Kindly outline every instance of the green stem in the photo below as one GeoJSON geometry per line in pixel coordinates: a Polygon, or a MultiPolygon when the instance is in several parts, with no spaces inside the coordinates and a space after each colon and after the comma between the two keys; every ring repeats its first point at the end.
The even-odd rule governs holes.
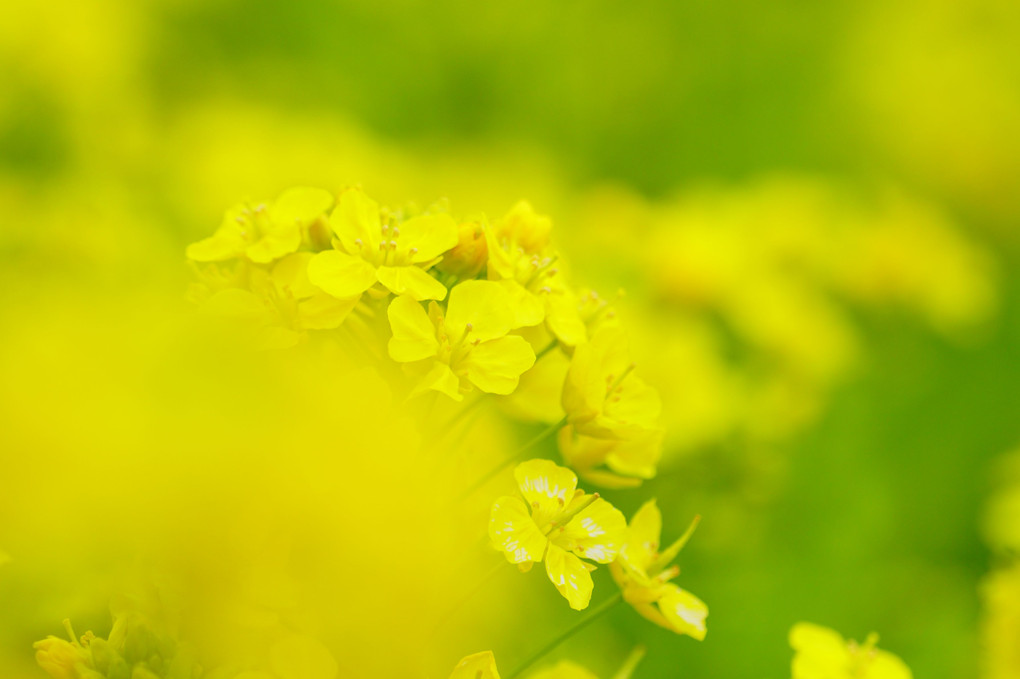
{"type": "Polygon", "coordinates": [[[568,418],[564,417],[563,419],[551,425],[521,447],[512,455],[501,462],[495,467],[491,469],[468,488],[458,497],[460,501],[470,496],[512,463],[523,457],[535,446],[550,436],[554,434],[566,424],[568,418]]]}
{"type": "Polygon", "coordinates": [[[609,611],[622,600],[622,590],[608,599],[586,617],[555,638],[527,659],[524,663],[520,665],[504,679],[515,679],[534,664],[572,636],[577,633],[609,611]]]}
{"type": "Polygon", "coordinates": [[[551,351],[558,347],[559,343],[558,339],[553,339],[549,344],[536,354],[535,364],[543,357],[551,351]]]}

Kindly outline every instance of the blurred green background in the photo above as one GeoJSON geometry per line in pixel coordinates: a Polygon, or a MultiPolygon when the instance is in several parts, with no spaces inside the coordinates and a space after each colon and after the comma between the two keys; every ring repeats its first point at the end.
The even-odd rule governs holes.
{"type": "MultiPolygon", "coordinates": [[[[655,628],[623,610],[560,649],[605,675],[618,659],[591,654],[592,638],[612,634],[648,644],[650,651],[636,677],[787,677],[787,631],[798,619],[823,623],[861,640],[872,629],[922,677],[977,677],[980,609],[977,586],[990,561],[977,531],[993,459],[1020,443],[1016,385],[1020,382],[1020,230],[1020,5],[1009,0],[804,2],[634,0],[630,2],[295,1],[290,3],[90,0],[7,4],[0,32],[0,305],[0,326],[22,322],[13,308],[48,296],[71,280],[79,291],[185,290],[184,245],[211,232],[224,208],[244,196],[262,197],[301,182],[335,189],[352,181],[393,202],[450,196],[455,211],[500,213],[523,197],[551,216],[582,281],[641,290],[652,232],[669,236],[671,207],[708,190],[725,207],[774,177],[790,177],[864,198],[893,188],[930,207],[982,260],[994,301],[961,299],[965,326],[945,333],[915,315],[824,294],[852,326],[862,350],[853,367],[826,379],[809,418],[768,441],[735,427],[681,447],[648,488],[658,496],[673,535],[698,511],[705,521],[684,556],[684,585],[710,603],[709,636],[702,645],[655,628]],[[600,207],[605,194],[639,206],[617,221],[600,207]]],[[[735,375],[754,372],[723,311],[683,300],[660,302],[652,285],[646,315],[695,315],[723,339],[717,360],[735,375]]],[[[904,248],[897,256],[920,268],[936,286],[942,270],[926,248],[904,248]]],[[[837,221],[792,217],[824,242],[837,221]]],[[[755,203],[751,201],[736,237],[757,232],[755,203]]],[[[622,492],[617,501],[629,516],[645,495],[622,492]]],[[[812,327],[786,319],[810,346],[812,327]]]]}

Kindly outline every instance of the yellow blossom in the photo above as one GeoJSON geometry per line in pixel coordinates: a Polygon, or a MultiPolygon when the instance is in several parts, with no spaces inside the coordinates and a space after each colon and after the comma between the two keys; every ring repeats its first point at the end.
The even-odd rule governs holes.
{"type": "Polygon", "coordinates": [[[794,625],[790,633],[790,643],[795,652],[792,664],[792,679],[912,679],[912,672],[900,658],[876,647],[878,636],[872,633],[863,644],[846,640],[834,630],[814,624],[802,622],[794,625]]]}
{"type": "Polygon", "coordinates": [[[707,606],[694,595],[668,581],[679,575],[679,568],[671,563],[689,539],[697,523],[697,518],[681,537],[664,550],[660,551],[661,515],[654,499],[645,503],[633,517],[625,532],[624,541],[617,558],[610,566],[611,573],[622,590],[624,599],[629,603],[645,618],[667,629],[702,640],[706,634],[705,618],[708,614],[707,606]]]}
{"type": "Polygon", "coordinates": [[[255,328],[255,343],[265,348],[285,348],[300,342],[306,331],[328,329],[339,327],[357,303],[359,298],[338,299],[323,292],[308,281],[307,268],[313,253],[299,252],[282,257],[269,272],[259,267],[249,267],[240,280],[209,294],[201,303],[204,312],[249,323],[255,328]]]}
{"type": "Polygon", "coordinates": [[[90,676],[100,676],[95,671],[90,651],[79,642],[68,620],[64,620],[64,625],[69,637],[70,641],[53,636],[49,636],[45,639],[35,643],[36,660],[40,667],[48,673],[54,679],[77,679],[90,676]]]}
{"type": "Polygon", "coordinates": [[[334,248],[316,254],[309,264],[308,275],[312,283],[336,298],[356,297],[378,283],[396,295],[407,295],[417,300],[444,299],[447,292],[445,287],[427,272],[445,252],[458,244],[457,223],[447,214],[420,215],[400,222],[381,212],[379,205],[358,188],[349,188],[340,195],[328,222],[335,235],[334,248]]]}
{"type": "Polygon", "coordinates": [[[467,656],[461,660],[450,675],[449,679],[499,679],[499,675],[492,651],[486,651],[467,656]]]}
{"type": "Polygon", "coordinates": [[[464,279],[474,278],[485,267],[488,255],[487,245],[484,226],[478,221],[468,221],[460,224],[458,228],[458,242],[443,258],[435,267],[442,272],[464,279]]]}
{"type": "Polygon", "coordinates": [[[457,400],[473,386],[487,393],[509,394],[516,388],[520,376],[534,364],[535,356],[531,346],[520,336],[508,334],[512,327],[513,313],[504,290],[493,282],[472,280],[457,285],[451,290],[445,313],[435,301],[430,303],[428,312],[410,295],[397,296],[389,305],[388,312],[392,335],[388,345],[389,355],[396,361],[407,364],[409,372],[419,378],[418,391],[430,389],[442,392],[457,400]]]}
{"type": "Polygon", "coordinates": [[[302,243],[303,235],[333,204],[333,196],[328,192],[321,189],[299,187],[286,190],[273,204],[239,205],[227,211],[220,226],[214,235],[189,246],[186,255],[196,262],[217,262],[243,257],[255,263],[266,264],[298,250],[302,243]]]}
{"type": "Polygon", "coordinates": [[[497,281],[507,290],[513,303],[515,312],[515,327],[530,327],[544,322],[562,344],[573,346],[586,341],[587,331],[578,311],[579,303],[575,295],[564,282],[557,265],[557,256],[548,249],[550,222],[548,218],[536,214],[530,204],[522,201],[515,206],[506,217],[485,231],[488,251],[487,274],[489,280],[497,281]]]}
{"type": "Polygon", "coordinates": [[[576,611],[588,607],[593,588],[590,572],[596,568],[579,557],[604,564],[612,562],[618,553],[626,523],[622,513],[596,494],[587,494],[577,488],[577,477],[572,471],[546,460],[529,460],[517,466],[514,475],[523,498],[504,496],[496,500],[490,513],[489,536],[494,547],[503,553],[507,560],[526,570],[534,563],[545,561],[548,577],[576,611]]]}
{"type": "Polygon", "coordinates": [[[597,485],[609,488],[631,488],[639,486],[644,479],[649,479],[655,476],[662,449],[663,431],[659,429],[640,430],[627,438],[600,438],[579,434],[572,425],[565,425],[558,434],[558,447],[565,462],[583,478],[597,485]]]}

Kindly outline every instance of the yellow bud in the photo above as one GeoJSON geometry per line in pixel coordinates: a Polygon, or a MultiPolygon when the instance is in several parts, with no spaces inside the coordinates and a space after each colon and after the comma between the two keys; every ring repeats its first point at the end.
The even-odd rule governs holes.
{"type": "Polygon", "coordinates": [[[59,638],[51,636],[46,639],[39,641],[34,644],[36,651],[36,659],[39,666],[55,679],[79,679],[78,667],[87,661],[87,652],[79,646],[59,638]]]}
{"type": "Polygon", "coordinates": [[[474,220],[458,225],[458,244],[448,252],[437,266],[439,270],[445,273],[455,275],[462,279],[473,278],[479,273],[487,261],[488,253],[486,241],[482,225],[474,220]]]}

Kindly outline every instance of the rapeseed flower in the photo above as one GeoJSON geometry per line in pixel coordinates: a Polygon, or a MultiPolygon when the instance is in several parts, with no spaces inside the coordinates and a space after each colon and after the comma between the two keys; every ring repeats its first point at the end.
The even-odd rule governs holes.
{"type": "Polygon", "coordinates": [[[487,253],[487,276],[489,280],[497,281],[507,290],[513,303],[515,312],[515,327],[529,327],[545,323],[549,330],[563,345],[574,346],[584,342],[588,334],[579,312],[579,301],[559,274],[558,257],[549,247],[550,219],[536,213],[529,203],[521,201],[501,220],[485,230],[487,253]]]}
{"type": "Polygon", "coordinates": [[[657,428],[657,419],[661,411],[661,404],[657,391],[633,374],[635,365],[630,361],[623,330],[613,327],[604,327],[597,330],[590,341],[576,348],[563,386],[562,403],[568,421],[579,434],[598,438],[627,439],[657,428]]]}
{"type": "Polygon", "coordinates": [[[690,538],[697,523],[697,518],[682,536],[664,550],[660,551],[661,513],[654,499],[645,503],[633,517],[625,532],[624,541],[617,558],[610,566],[610,571],[622,591],[624,600],[631,604],[643,617],[669,630],[703,640],[706,634],[705,619],[709,609],[700,599],[669,581],[679,574],[679,568],[671,563],[690,538]]]}
{"type": "Polygon", "coordinates": [[[630,361],[623,331],[619,327],[606,325],[597,329],[589,342],[576,348],[564,381],[561,399],[568,423],[559,434],[560,451],[566,461],[583,477],[591,482],[610,487],[633,487],[654,476],[661,453],[663,432],[657,422],[662,407],[658,392],[633,374],[634,364],[630,361]]]}
{"type": "Polygon", "coordinates": [[[334,203],[333,196],[326,190],[300,187],[286,190],[272,204],[240,204],[227,211],[220,226],[212,236],[190,245],[187,250],[188,259],[198,262],[219,262],[243,257],[255,263],[266,264],[298,250],[304,239],[312,239],[308,232],[325,214],[334,203]]]}
{"type": "Polygon", "coordinates": [[[417,380],[416,392],[436,390],[458,401],[474,386],[484,392],[509,395],[516,387],[520,376],[535,363],[535,353],[523,337],[509,334],[513,325],[513,312],[505,289],[490,281],[467,281],[452,288],[445,312],[436,302],[430,302],[428,311],[411,295],[399,295],[390,304],[387,311],[392,333],[388,346],[389,355],[393,360],[406,364],[407,369],[417,380]]]}
{"type": "Polygon", "coordinates": [[[790,633],[790,643],[795,652],[792,664],[792,679],[912,679],[912,673],[905,663],[895,655],[877,648],[878,635],[872,633],[863,644],[846,640],[834,630],[814,624],[801,622],[793,626],[790,633]]]}
{"type": "Polygon", "coordinates": [[[489,536],[495,548],[504,553],[505,558],[525,570],[530,569],[533,563],[545,562],[548,577],[573,609],[582,610],[588,606],[594,588],[590,572],[596,568],[581,557],[603,564],[612,563],[620,549],[626,521],[618,510],[596,494],[587,494],[577,488],[577,476],[570,470],[547,460],[530,460],[517,465],[514,475],[523,498],[507,496],[498,498],[492,506],[489,523],[489,536]]]}
{"type": "Polygon", "coordinates": [[[336,207],[330,215],[329,224],[335,236],[334,248],[317,253],[309,263],[308,274],[310,282],[337,298],[356,297],[378,283],[396,295],[408,295],[415,300],[444,299],[448,290],[427,272],[438,261],[444,253],[458,244],[458,228],[451,216],[442,213],[421,215],[401,221],[388,213],[384,214],[379,205],[359,188],[349,188],[339,195],[336,207]]]}

